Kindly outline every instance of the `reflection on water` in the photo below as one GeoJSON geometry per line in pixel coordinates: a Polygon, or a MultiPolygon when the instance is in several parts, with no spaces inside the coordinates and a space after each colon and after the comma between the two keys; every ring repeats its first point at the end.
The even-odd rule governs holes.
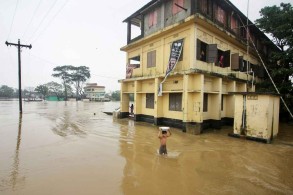
{"type": "Polygon", "coordinates": [[[172,135],[168,140],[168,156],[161,156],[157,154],[160,143],[157,137],[158,127],[149,124],[126,119],[118,120],[113,120],[111,116],[106,115],[102,111],[112,111],[119,106],[119,103],[107,102],[36,102],[24,103],[23,115],[18,114],[17,102],[0,102],[0,194],[122,194],[254,194],[293,194],[293,173],[291,168],[293,164],[293,127],[281,123],[279,137],[270,144],[265,144],[228,137],[227,134],[233,130],[230,126],[218,131],[211,130],[199,136],[190,135],[173,128],[172,135]]]}
{"type": "Polygon", "coordinates": [[[16,190],[17,185],[19,186],[24,184],[25,178],[25,176],[20,176],[21,174],[19,170],[20,158],[19,160],[20,147],[21,141],[22,123],[22,115],[20,112],[19,116],[17,133],[16,146],[13,159],[13,164],[12,164],[10,173],[7,179],[8,180],[4,179],[0,182],[2,183],[0,186],[7,188],[11,187],[14,190],[16,190]]]}
{"type": "Polygon", "coordinates": [[[17,141],[15,153],[13,167],[12,166],[11,178],[13,189],[15,189],[16,184],[21,182],[18,181],[24,181],[24,177],[18,180],[19,176],[19,156],[21,140],[21,136],[22,120],[22,115],[20,112],[19,117],[19,121],[18,130],[17,141]]]}

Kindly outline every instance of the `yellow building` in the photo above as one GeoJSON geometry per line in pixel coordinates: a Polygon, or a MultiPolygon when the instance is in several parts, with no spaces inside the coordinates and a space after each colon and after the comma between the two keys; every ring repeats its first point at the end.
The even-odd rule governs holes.
{"type": "Polygon", "coordinates": [[[180,128],[185,132],[200,134],[204,128],[219,128],[224,124],[233,124],[235,97],[228,92],[251,92],[255,91],[254,83],[259,81],[265,74],[255,51],[252,47],[254,43],[260,53],[264,56],[268,56],[275,47],[263,33],[257,28],[232,4],[227,0],[153,0],[123,21],[128,24],[127,33],[127,45],[120,49],[126,52],[126,78],[119,81],[121,85],[121,118],[129,116],[129,95],[134,94],[134,120],[150,122],[156,125],[165,125],[180,128]],[[174,62],[171,52],[173,45],[177,40],[183,40],[183,44],[178,61],[174,68],[169,72],[170,63],[174,62]],[[245,29],[248,21],[249,30],[245,29]],[[160,82],[162,87],[159,92],[160,82]]]}

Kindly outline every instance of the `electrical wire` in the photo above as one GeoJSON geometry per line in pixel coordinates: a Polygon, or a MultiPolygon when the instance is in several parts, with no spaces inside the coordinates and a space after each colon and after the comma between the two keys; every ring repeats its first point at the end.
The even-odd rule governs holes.
{"type": "Polygon", "coordinates": [[[57,0],[54,1],[54,2],[44,16],[36,29],[32,34],[32,35],[29,39],[29,41],[33,38],[35,34],[39,29],[44,21],[47,17],[55,5],[57,1],[57,0]]]}
{"type": "Polygon", "coordinates": [[[27,31],[29,28],[32,22],[35,17],[36,13],[39,8],[41,4],[42,0],[40,0],[35,10],[34,11],[34,12],[28,25],[27,25],[25,30],[22,36],[22,38],[23,40],[25,36],[27,32],[27,31]]]}
{"type": "Polygon", "coordinates": [[[20,0],[17,0],[16,6],[14,12],[12,21],[9,32],[7,39],[8,40],[9,40],[12,29],[12,25],[13,26],[16,13],[19,1],[20,0]]]}
{"type": "MultiPolygon", "coordinates": [[[[247,36],[248,42],[250,41],[252,44],[259,58],[260,59],[263,66],[266,72],[269,77],[269,78],[278,94],[280,95],[280,98],[285,107],[289,113],[292,119],[293,119],[293,115],[283,98],[280,93],[278,89],[267,68],[255,45],[251,38],[250,33],[247,33],[247,36]]],[[[237,14],[240,19],[240,21],[244,27],[245,29],[246,27],[246,32],[249,32],[248,26],[245,26],[245,25],[238,14],[237,14]]],[[[249,48],[249,43],[248,45],[249,48]]]]}
{"type": "Polygon", "coordinates": [[[40,60],[50,64],[57,65],[59,64],[46,59],[40,57],[31,53],[30,55],[34,57],[39,59],[40,60]]]}
{"type": "Polygon", "coordinates": [[[37,37],[31,42],[33,43],[39,38],[50,25],[52,22],[61,11],[65,6],[68,2],[68,0],[65,1],[65,2],[61,7],[51,19],[46,26],[39,34],[40,35],[35,36],[37,37]]]}

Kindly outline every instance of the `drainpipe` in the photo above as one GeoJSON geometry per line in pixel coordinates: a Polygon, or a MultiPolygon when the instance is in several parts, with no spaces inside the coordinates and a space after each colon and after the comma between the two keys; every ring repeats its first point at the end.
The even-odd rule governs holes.
{"type": "Polygon", "coordinates": [[[240,135],[246,135],[246,95],[243,95],[243,105],[242,120],[242,126],[241,128],[240,135]]]}

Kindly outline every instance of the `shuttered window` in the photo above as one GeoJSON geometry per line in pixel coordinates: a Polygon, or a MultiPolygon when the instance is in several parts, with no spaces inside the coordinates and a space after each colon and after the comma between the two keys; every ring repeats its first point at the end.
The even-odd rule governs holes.
{"type": "Polygon", "coordinates": [[[237,35],[238,27],[238,23],[235,17],[233,15],[231,18],[231,30],[233,30],[237,35]]]}
{"type": "Polygon", "coordinates": [[[197,46],[196,53],[197,51],[196,58],[196,59],[202,61],[210,63],[214,63],[217,62],[217,58],[218,54],[217,44],[208,44],[204,42],[200,41],[202,40],[197,39],[197,46]]]}
{"type": "Polygon", "coordinates": [[[200,11],[204,14],[208,14],[208,0],[199,0],[198,3],[199,1],[199,5],[200,11]]]}
{"type": "Polygon", "coordinates": [[[221,7],[216,4],[214,4],[214,14],[215,18],[217,21],[225,26],[227,26],[227,18],[225,10],[221,7]]]}
{"type": "Polygon", "coordinates": [[[224,103],[224,97],[225,97],[222,93],[221,100],[221,111],[223,111],[224,103]]]}
{"type": "Polygon", "coordinates": [[[203,106],[203,112],[207,112],[208,110],[208,94],[206,93],[204,93],[203,106]]]}
{"type": "Polygon", "coordinates": [[[218,48],[217,50],[217,45],[215,44],[209,44],[207,48],[207,62],[210,63],[215,63],[217,58],[218,48]]]}
{"type": "Polygon", "coordinates": [[[239,54],[237,53],[233,54],[231,56],[231,69],[235,71],[239,70],[239,60],[240,62],[239,58],[239,54]]]}
{"type": "Polygon", "coordinates": [[[154,50],[147,53],[147,68],[154,67],[156,67],[156,50],[154,50]]]}
{"type": "Polygon", "coordinates": [[[154,11],[149,14],[149,18],[148,23],[149,27],[155,26],[157,23],[157,10],[154,11]]]}
{"type": "Polygon", "coordinates": [[[207,44],[203,42],[198,39],[197,40],[197,60],[203,61],[206,62],[207,44]]]}
{"type": "Polygon", "coordinates": [[[153,109],[154,107],[154,93],[147,93],[146,96],[146,108],[148,108],[153,109]]]}
{"type": "Polygon", "coordinates": [[[218,49],[218,52],[216,66],[218,66],[223,68],[225,67],[229,67],[230,65],[230,50],[224,51],[218,49]]]}
{"type": "Polygon", "coordinates": [[[170,93],[169,96],[169,110],[172,111],[182,111],[182,93],[170,93]]]}

